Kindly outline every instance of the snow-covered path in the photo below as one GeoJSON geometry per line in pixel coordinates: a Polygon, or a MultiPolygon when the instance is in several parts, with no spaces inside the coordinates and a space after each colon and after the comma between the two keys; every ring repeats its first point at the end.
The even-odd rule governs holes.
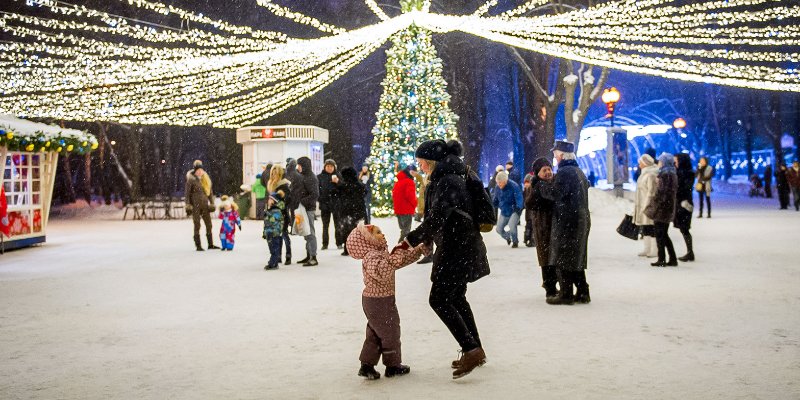
{"type": "MultiPolygon", "coordinates": [[[[489,363],[461,380],[452,381],[449,363],[456,355],[457,345],[427,304],[430,265],[412,265],[398,272],[397,298],[402,324],[404,362],[413,367],[410,376],[367,382],[356,376],[365,320],[360,306],[361,264],[335,250],[320,251],[318,267],[283,266],[277,271],[263,271],[267,252],[258,221],[246,221],[234,252],[194,252],[189,221],[52,220],[47,245],[0,255],[0,398],[7,399],[377,399],[382,398],[569,399],[800,399],[800,212],[778,211],[775,202],[716,196],[713,218],[693,220],[697,261],[674,268],[652,268],[639,256],[640,245],[613,232],[627,206],[595,191],[591,198],[593,215],[588,276],[593,301],[590,305],[552,306],[545,304],[534,249],[511,249],[494,233],[485,235],[493,274],[468,288],[489,363]]],[[[399,233],[395,220],[377,220],[391,240],[399,233]]],[[[669,229],[679,255],[686,249],[677,230],[669,229]]],[[[293,241],[295,259],[303,257],[303,239],[293,241]]]]}

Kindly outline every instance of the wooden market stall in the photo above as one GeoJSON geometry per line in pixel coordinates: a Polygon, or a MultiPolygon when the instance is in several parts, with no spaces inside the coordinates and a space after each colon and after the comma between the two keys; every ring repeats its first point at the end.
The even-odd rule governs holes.
{"type": "Polygon", "coordinates": [[[59,154],[69,152],[85,153],[97,148],[97,141],[94,136],[82,131],[28,121],[8,115],[0,115],[0,183],[4,193],[7,206],[5,213],[7,219],[3,219],[0,224],[6,223],[9,233],[7,238],[1,233],[3,249],[13,249],[45,242],[48,221],[59,154]]]}

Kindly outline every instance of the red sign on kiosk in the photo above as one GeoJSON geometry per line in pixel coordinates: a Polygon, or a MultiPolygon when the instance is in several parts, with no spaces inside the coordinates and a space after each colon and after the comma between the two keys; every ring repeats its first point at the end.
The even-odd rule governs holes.
{"type": "Polygon", "coordinates": [[[250,131],[250,138],[253,139],[280,138],[285,138],[286,134],[284,129],[264,128],[266,129],[255,129],[250,131]]]}

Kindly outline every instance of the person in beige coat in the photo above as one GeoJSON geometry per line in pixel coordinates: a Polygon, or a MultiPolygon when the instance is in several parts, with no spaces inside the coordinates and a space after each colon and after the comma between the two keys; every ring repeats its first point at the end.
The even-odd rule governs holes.
{"type": "Polygon", "coordinates": [[[639,158],[639,167],[641,172],[637,181],[637,187],[635,199],[633,221],[635,225],[639,226],[643,237],[644,247],[643,251],[637,255],[641,257],[647,257],[652,258],[657,256],[657,248],[655,238],[654,221],[645,215],[644,210],[651,202],[655,193],[657,185],[657,177],[659,169],[651,155],[645,154],[639,158]]]}

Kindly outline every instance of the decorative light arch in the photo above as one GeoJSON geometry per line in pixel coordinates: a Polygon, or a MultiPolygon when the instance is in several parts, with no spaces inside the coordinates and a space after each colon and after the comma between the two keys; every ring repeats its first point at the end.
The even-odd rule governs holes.
{"type": "Polygon", "coordinates": [[[30,5],[47,9],[51,18],[0,12],[0,28],[13,38],[0,44],[0,112],[29,117],[46,117],[88,121],[111,120],[127,123],[235,127],[266,119],[320,91],[375,51],[393,34],[413,24],[441,33],[457,31],[545,54],[606,67],[674,79],[769,90],[800,92],[800,4],[777,0],[738,0],[692,2],[681,6],[670,0],[616,1],[553,15],[526,17],[524,13],[550,2],[543,0],[531,0],[507,11],[497,10],[497,0],[490,0],[470,15],[444,15],[429,12],[430,1],[421,0],[421,10],[390,17],[372,0],[364,0],[381,22],[349,31],[264,0],[253,0],[270,12],[313,28],[326,35],[317,39],[297,39],[284,33],[239,26],[155,1],[139,0],[113,0],[164,15],[175,15],[194,24],[191,29],[179,30],[56,0],[25,0],[30,5]]]}

